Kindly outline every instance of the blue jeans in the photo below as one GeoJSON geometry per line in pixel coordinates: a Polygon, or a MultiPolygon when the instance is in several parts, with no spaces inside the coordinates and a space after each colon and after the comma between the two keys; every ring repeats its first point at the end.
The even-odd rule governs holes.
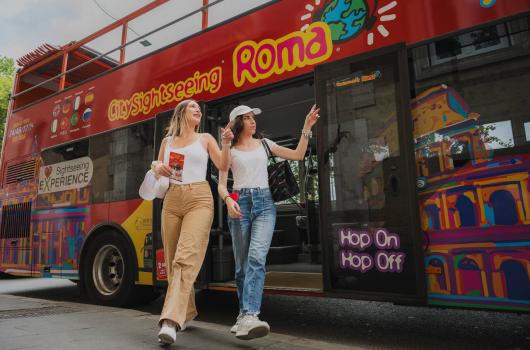
{"type": "Polygon", "coordinates": [[[276,209],[269,189],[252,188],[237,190],[239,194],[238,203],[241,209],[242,219],[227,218],[231,234],[235,263],[235,275],[239,302],[240,314],[258,315],[260,311],[266,270],[266,258],[270,247],[276,220],[276,209]]]}

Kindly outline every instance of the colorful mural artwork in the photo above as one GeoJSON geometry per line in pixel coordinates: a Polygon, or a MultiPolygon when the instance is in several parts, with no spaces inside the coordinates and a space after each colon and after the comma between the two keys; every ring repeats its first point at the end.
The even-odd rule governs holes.
{"type": "Polygon", "coordinates": [[[32,269],[34,274],[46,277],[78,278],[78,260],[82,245],[88,233],[90,226],[90,186],[82,188],[39,194],[36,199],[36,208],[32,212],[32,230],[33,234],[32,255],[32,269]]]}
{"type": "MultiPolygon", "coordinates": [[[[92,171],[91,160],[86,156],[67,162],[37,166],[43,162],[40,158],[36,158],[35,180],[8,186],[0,192],[2,207],[32,202],[31,210],[24,215],[18,215],[16,220],[29,221],[29,230],[22,236],[18,234],[15,239],[0,239],[0,271],[15,275],[42,277],[53,277],[75,279],[79,279],[79,258],[84,242],[95,224],[101,223],[93,219],[96,210],[91,198],[92,187],[90,181],[92,171]],[[68,177],[78,173],[76,181],[80,188],[70,188],[68,177]],[[44,190],[46,181],[50,182],[54,175],[59,176],[57,181],[60,185],[51,185],[49,190],[44,190]],[[85,181],[83,176],[81,170],[90,172],[85,181]],[[17,247],[10,247],[13,240],[17,241],[17,247]],[[81,164],[90,164],[90,166],[81,166],[81,164]]],[[[151,234],[152,220],[152,202],[138,200],[119,207],[122,218],[117,222],[129,233],[138,257],[139,281],[143,284],[151,284],[151,272],[153,261],[151,234]]],[[[107,212],[108,208],[104,206],[102,211],[107,212]]],[[[105,217],[105,213],[100,213],[99,217],[105,217]]]]}
{"type": "Polygon", "coordinates": [[[455,89],[443,84],[427,90],[413,100],[411,106],[413,117],[417,173],[427,181],[419,191],[421,225],[426,237],[426,272],[429,300],[431,304],[487,307],[502,309],[530,310],[530,154],[514,154],[510,156],[494,157],[493,150],[488,150],[487,144],[494,140],[491,127],[485,127],[479,123],[480,115],[472,111],[455,89]]]}
{"type": "MultiPolygon", "coordinates": [[[[11,229],[11,232],[7,232],[6,236],[2,235],[0,238],[0,272],[23,276],[31,276],[32,272],[31,267],[31,228],[24,231],[15,218],[22,217],[20,214],[28,214],[31,210],[33,201],[37,192],[37,183],[33,181],[23,181],[16,183],[12,183],[0,189],[0,193],[2,220],[2,232],[7,231],[8,225],[11,229]],[[7,208],[15,209],[14,213],[19,213],[13,217],[13,212],[7,213],[7,208]],[[26,210],[15,210],[24,206],[26,210]]],[[[30,157],[17,160],[26,166],[34,167],[33,172],[34,178],[38,171],[35,166],[38,162],[39,157],[30,157]]]]}

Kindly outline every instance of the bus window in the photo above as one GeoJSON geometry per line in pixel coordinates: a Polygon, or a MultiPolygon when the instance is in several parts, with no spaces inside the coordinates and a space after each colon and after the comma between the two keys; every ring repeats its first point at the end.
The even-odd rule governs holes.
{"type": "Polygon", "coordinates": [[[93,164],[94,173],[102,176],[94,176],[92,179],[92,203],[98,203],[105,202],[105,193],[112,193],[114,181],[114,176],[108,171],[111,154],[110,150],[111,148],[111,143],[112,133],[108,133],[96,136],[91,139],[90,148],[90,157],[93,164]]]}
{"type": "Polygon", "coordinates": [[[154,120],[146,122],[93,137],[90,143],[90,155],[94,168],[94,174],[99,174],[93,179],[92,186],[93,203],[117,201],[138,198],[138,189],[149,166],[154,156],[154,120]]]}
{"type": "Polygon", "coordinates": [[[51,149],[46,150],[42,152],[42,158],[45,165],[48,165],[83,157],[88,155],[88,146],[89,144],[88,139],[64,145],[51,149]]]}
{"type": "Polygon", "coordinates": [[[471,154],[469,142],[465,141],[459,141],[451,146],[450,150],[454,168],[463,167],[471,161],[471,154]]]}
{"type": "MultiPolygon", "coordinates": [[[[526,16],[479,29],[474,29],[413,48],[409,52],[413,78],[411,112],[414,122],[415,145],[418,167],[426,161],[420,157],[430,149],[440,149],[440,169],[429,161],[429,173],[423,174],[427,184],[418,191],[421,221],[430,243],[426,261],[438,254],[446,239],[451,239],[451,248],[446,250],[446,257],[451,261],[464,252],[470,258],[480,257],[486,266],[480,268],[483,280],[493,279],[498,270],[504,272],[501,262],[494,262],[500,244],[511,247],[509,251],[502,252],[503,259],[527,261],[528,248],[524,242],[530,239],[529,230],[530,194],[527,180],[530,173],[530,130],[528,120],[530,80],[530,62],[528,58],[530,38],[530,17],[526,16]],[[497,247],[490,250],[486,246],[497,247]]],[[[469,289],[469,279],[478,281],[479,271],[468,264],[466,268],[449,265],[446,272],[451,278],[466,280],[463,286],[448,285],[446,293],[451,300],[463,300],[470,295],[487,295],[498,300],[519,298],[506,292],[514,285],[528,285],[528,276],[517,273],[489,284],[476,283],[480,288],[469,289]]],[[[427,287],[430,300],[442,299],[437,282],[429,278],[427,287]]]]}

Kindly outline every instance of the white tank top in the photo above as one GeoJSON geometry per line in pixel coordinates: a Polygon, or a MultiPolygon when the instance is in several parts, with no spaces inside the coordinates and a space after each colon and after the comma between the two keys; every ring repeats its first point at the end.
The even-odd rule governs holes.
{"type": "MultiPolygon", "coordinates": [[[[269,188],[267,168],[268,160],[268,154],[264,147],[260,141],[260,146],[251,151],[242,151],[231,147],[231,168],[234,180],[233,189],[238,190],[245,188],[269,188]]],[[[276,144],[275,142],[265,138],[265,140],[271,149],[276,144]]]]}
{"type": "Polygon", "coordinates": [[[179,148],[171,147],[172,137],[166,137],[166,145],[164,155],[164,163],[169,165],[173,170],[173,174],[170,178],[170,183],[175,184],[188,184],[196,182],[205,181],[206,179],[207,165],[209,156],[207,152],[200,141],[202,137],[201,133],[196,141],[187,146],[179,148]]]}

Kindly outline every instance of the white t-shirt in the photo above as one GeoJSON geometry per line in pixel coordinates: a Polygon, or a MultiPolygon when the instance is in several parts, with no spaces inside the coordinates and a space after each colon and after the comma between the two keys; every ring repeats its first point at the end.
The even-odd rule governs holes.
{"type": "MultiPolygon", "coordinates": [[[[255,149],[251,151],[241,151],[231,147],[231,168],[234,180],[233,189],[238,190],[244,188],[269,188],[267,168],[268,162],[268,156],[266,150],[260,140],[260,145],[255,149]]],[[[266,138],[265,139],[271,150],[276,143],[266,138]]]]}

